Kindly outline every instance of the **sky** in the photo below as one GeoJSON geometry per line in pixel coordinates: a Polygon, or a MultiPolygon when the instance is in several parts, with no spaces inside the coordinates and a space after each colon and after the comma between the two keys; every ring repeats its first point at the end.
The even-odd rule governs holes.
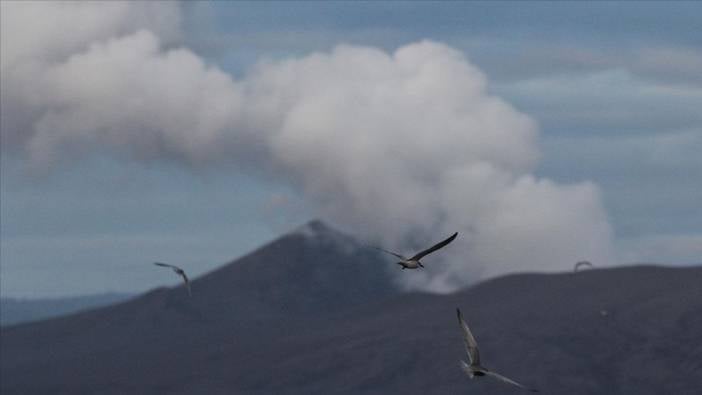
{"type": "Polygon", "coordinates": [[[574,261],[587,259],[600,266],[645,262],[681,265],[702,263],[702,90],[702,39],[697,30],[702,7],[698,2],[493,3],[145,2],[40,3],[2,1],[2,144],[0,191],[0,295],[20,297],[51,297],[106,292],[140,292],[179,281],[149,265],[155,260],[181,265],[193,276],[207,272],[317,217],[368,242],[410,251],[458,230],[461,236],[433,265],[405,282],[408,288],[444,293],[489,277],[517,271],[568,271],[574,261]]]}

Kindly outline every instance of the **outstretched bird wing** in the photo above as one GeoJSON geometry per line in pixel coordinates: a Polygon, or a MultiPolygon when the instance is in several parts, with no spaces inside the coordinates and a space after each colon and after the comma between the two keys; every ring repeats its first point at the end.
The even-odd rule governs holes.
{"type": "Polygon", "coordinates": [[[373,248],[386,253],[394,256],[402,260],[406,260],[408,259],[401,255],[384,249],[379,247],[373,246],[371,247],[373,248]]]}
{"type": "Polygon", "coordinates": [[[172,269],[174,269],[183,270],[178,267],[174,265],[158,262],[154,262],[154,265],[171,268],[172,269]]]}
{"type": "Polygon", "coordinates": [[[580,261],[576,263],[574,268],[574,272],[577,272],[581,267],[586,266],[587,266],[591,268],[594,266],[589,262],[587,261],[580,261]]]}
{"type": "Polygon", "coordinates": [[[154,262],[154,264],[158,266],[170,268],[176,273],[180,276],[181,276],[187,289],[189,295],[191,296],[191,290],[189,282],[189,280],[183,269],[174,265],[158,262],[154,262]]]}
{"type": "Polygon", "coordinates": [[[456,231],[453,235],[446,239],[429,248],[418,253],[409,259],[417,261],[423,257],[431,253],[444,247],[450,243],[456,238],[458,233],[456,231]]]}
{"type": "Polygon", "coordinates": [[[477,343],[470,330],[462,315],[461,311],[457,307],[457,316],[459,323],[460,327],[462,328],[464,344],[469,358],[472,365],[480,365],[480,358],[477,343]]]}
{"type": "Polygon", "coordinates": [[[536,389],[530,388],[523,385],[517,382],[499,374],[495,372],[489,371],[487,371],[484,373],[495,378],[499,380],[519,387],[529,391],[532,392],[540,392],[536,389]]]}

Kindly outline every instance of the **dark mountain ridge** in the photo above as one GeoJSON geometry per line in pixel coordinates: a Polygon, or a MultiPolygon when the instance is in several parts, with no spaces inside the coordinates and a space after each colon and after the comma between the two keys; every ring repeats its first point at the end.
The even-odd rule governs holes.
{"type": "Polygon", "coordinates": [[[105,294],[86,295],[70,297],[54,298],[46,298],[28,299],[7,297],[0,298],[0,325],[4,326],[27,322],[31,322],[73,313],[89,309],[97,308],[124,301],[135,295],[120,293],[103,293],[105,294]]]}
{"type": "Polygon", "coordinates": [[[320,394],[338,393],[483,394],[519,393],[519,389],[485,379],[469,380],[459,369],[458,360],[465,357],[454,309],[460,306],[477,339],[485,366],[549,394],[696,394],[702,386],[702,267],[671,268],[640,266],[551,274],[515,274],[493,279],[448,296],[398,292],[387,271],[395,268],[374,251],[363,248],[353,239],[315,222],[193,282],[193,299],[182,288],[158,289],[128,302],[86,313],[2,329],[1,388],[3,394],[61,393],[320,394]]]}

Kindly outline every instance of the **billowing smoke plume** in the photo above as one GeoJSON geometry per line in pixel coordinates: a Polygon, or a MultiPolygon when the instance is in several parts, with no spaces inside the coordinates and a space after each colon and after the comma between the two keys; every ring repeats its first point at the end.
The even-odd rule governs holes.
{"type": "MultiPolygon", "coordinates": [[[[316,53],[300,58],[260,64],[238,81],[185,48],[166,47],[161,38],[176,39],[179,16],[169,4],[150,3],[137,21],[130,18],[142,3],[117,4],[125,10],[108,23],[96,19],[89,29],[74,30],[78,27],[69,17],[59,29],[69,33],[36,35],[23,41],[23,29],[27,21],[55,6],[49,5],[27,9],[19,4],[3,3],[2,124],[3,149],[22,153],[36,167],[45,168],[80,154],[102,152],[145,161],[176,160],[188,165],[215,166],[229,160],[263,166],[275,176],[293,181],[322,216],[368,239],[396,249],[423,247],[459,230],[461,235],[450,247],[429,259],[428,270],[404,276],[411,287],[444,292],[478,279],[515,270],[562,270],[581,258],[603,263],[610,260],[610,228],[595,184],[562,185],[531,175],[538,160],[536,123],[487,90],[487,78],[458,51],[430,40],[406,45],[391,53],[372,48],[340,45],[328,53],[316,53]],[[165,14],[152,9],[165,6],[165,14]]],[[[61,15],[76,12],[88,18],[84,5],[61,4],[61,15]]],[[[111,3],[92,3],[90,7],[116,7],[111,3]]]]}

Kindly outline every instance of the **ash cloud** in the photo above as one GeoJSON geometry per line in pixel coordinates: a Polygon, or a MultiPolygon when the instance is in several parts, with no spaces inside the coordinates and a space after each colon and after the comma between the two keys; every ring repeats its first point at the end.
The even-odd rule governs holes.
{"type": "MultiPolygon", "coordinates": [[[[448,249],[428,258],[427,270],[403,277],[408,287],[444,293],[484,277],[520,270],[562,270],[583,257],[594,262],[611,262],[611,231],[597,186],[588,182],[564,185],[533,175],[539,157],[537,123],[488,91],[487,77],[460,52],[440,43],[423,41],[405,45],[390,53],[371,47],[340,45],[329,51],[281,61],[262,62],[238,81],[189,50],[176,45],[180,13],[169,3],[146,3],[154,11],[132,19],[141,3],[117,3],[125,9],[106,24],[98,12],[81,14],[94,28],[77,30],[72,18],[57,18],[52,28],[69,33],[36,35],[30,40],[22,35],[31,19],[83,12],[81,3],[62,3],[59,11],[52,5],[3,3],[3,60],[9,44],[9,60],[2,62],[2,149],[21,155],[35,168],[45,170],[85,155],[107,154],[140,161],[177,161],[187,166],[216,167],[228,162],[265,168],[270,175],[294,184],[321,216],[369,240],[396,249],[422,247],[458,230],[462,235],[448,249]]],[[[114,3],[91,3],[90,8],[107,7],[114,3]]]]}

